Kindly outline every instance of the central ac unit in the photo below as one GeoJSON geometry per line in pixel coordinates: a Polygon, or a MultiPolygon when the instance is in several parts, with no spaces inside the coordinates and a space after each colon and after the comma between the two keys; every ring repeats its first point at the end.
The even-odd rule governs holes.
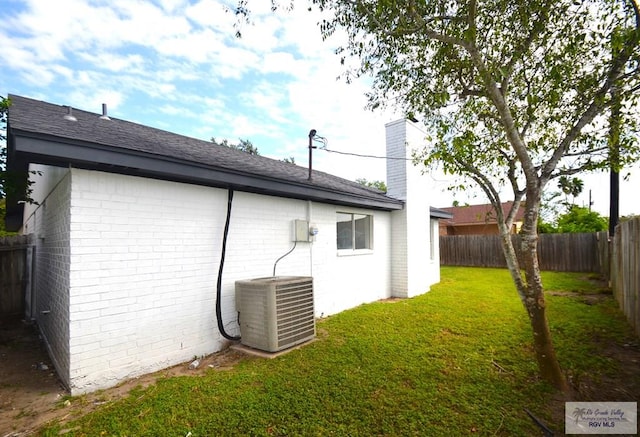
{"type": "Polygon", "coordinates": [[[286,276],[282,277],[268,277],[236,281],[235,285],[236,295],[236,307],[239,314],[241,337],[241,343],[246,346],[270,352],[274,352],[289,348],[309,340],[315,337],[315,328],[313,282],[313,277],[286,276]]]}

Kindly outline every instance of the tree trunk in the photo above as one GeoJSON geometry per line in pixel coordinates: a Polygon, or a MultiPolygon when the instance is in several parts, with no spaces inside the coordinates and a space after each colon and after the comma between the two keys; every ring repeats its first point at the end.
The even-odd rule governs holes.
{"type": "Polygon", "coordinates": [[[537,219],[537,210],[534,200],[527,204],[525,211],[524,224],[521,232],[522,244],[522,260],[526,283],[523,290],[519,290],[520,294],[525,296],[523,302],[531,323],[534,340],[534,349],[541,377],[563,392],[569,391],[569,386],[559,364],[552,341],[546,314],[546,305],[537,254],[537,248],[538,236],[536,227],[537,219]]]}
{"type": "MultiPolygon", "coordinates": [[[[527,300],[526,307],[530,320],[533,331],[534,341],[534,348],[540,374],[542,378],[552,384],[558,389],[564,392],[569,390],[568,384],[557,359],[547,321],[544,297],[541,292],[538,299],[534,296],[527,300]]],[[[538,293],[531,293],[535,295],[538,293]]]]}

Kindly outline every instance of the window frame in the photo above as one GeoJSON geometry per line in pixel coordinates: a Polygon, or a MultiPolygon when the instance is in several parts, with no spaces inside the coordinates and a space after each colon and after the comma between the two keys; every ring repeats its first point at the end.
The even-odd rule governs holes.
{"type": "Polygon", "coordinates": [[[436,261],[436,239],[438,239],[438,245],[439,243],[439,220],[435,218],[430,218],[429,222],[430,226],[430,258],[431,263],[436,261]]]}
{"type": "Polygon", "coordinates": [[[374,247],[374,214],[362,212],[344,211],[338,210],[340,211],[336,211],[336,248],[339,256],[343,256],[369,254],[373,253],[374,247]],[[351,247],[347,248],[340,248],[339,233],[340,235],[339,223],[346,223],[346,220],[341,221],[339,220],[341,215],[346,216],[350,216],[350,229],[351,247]],[[369,219],[364,222],[368,224],[367,229],[365,231],[368,235],[364,235],[365,245],[367,247],[357,248],[357,242],[358,232],[357,228],[358,216],[363,216],[359,219],[369,219]]]}

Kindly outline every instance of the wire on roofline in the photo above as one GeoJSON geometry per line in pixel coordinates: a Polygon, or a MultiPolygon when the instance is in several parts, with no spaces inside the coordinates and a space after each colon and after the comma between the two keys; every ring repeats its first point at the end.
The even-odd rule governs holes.
{"type": "Polygon", "coordinates": [[[353,156],[368,158],[384,159],[397,160],[413,161],[413,159],[411,158],[396,157],[380,156],[364,154],[360,154],[333,150],[328,149],[323,147],[319,149],[327,152],[353,156]]]}
{"type": "Polygon", "coordinates": [[[352,153],[350,152],[345,152],[333,150],[327,148],[328,144],[328,139],[322,136],[316,134],[313,136],[313,140],[319,142],[324,145],[318,149],[323,150],[327,152],[345,155],[367,158],[396,160],[413,161],[413,158],[395,157],[379,156],[373,155],[352,153]]]}

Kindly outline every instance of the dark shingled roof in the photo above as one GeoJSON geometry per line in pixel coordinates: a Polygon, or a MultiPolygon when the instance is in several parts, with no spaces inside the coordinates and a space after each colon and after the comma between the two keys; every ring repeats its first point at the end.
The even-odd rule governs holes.
{"type": "Polygon", "coordinates": [[[73,109],[72,114],[78,121],[64,119],[69,110],[67,106],[62,106],[10,94],[11,105],[9,109],[8,126],[9,166],[24,169],[29,162],[63,166],[70,166],[219,187],[270,195],[385,210],[402,209],[403,203],[378,191],[348,180],[314,170],[310,181],[307,168],[265,157],[252,155],[210,142],[184,136],[115,118],[101,119],[99,114],[73,109]]]}

